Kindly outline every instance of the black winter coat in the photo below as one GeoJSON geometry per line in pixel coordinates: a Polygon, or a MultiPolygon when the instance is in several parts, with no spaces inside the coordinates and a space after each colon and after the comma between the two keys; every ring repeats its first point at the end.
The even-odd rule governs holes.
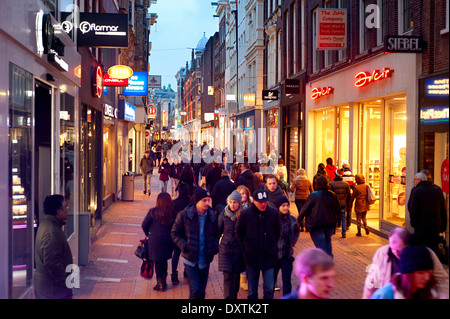
{"type": "MultiPolygon", "coordinates": [[[[194,204],[191,204],[178,214],[171,231],[171,237],[173,241],[181,251],[181,256],[194,263],[199,262],[199,250],[200,246],[199,229],[199,222],[198,213],[194,204]]],[[[205,224],[205,258],[207,263],[212,262],[214,255],[218,253],[218,244],[219,238],[217,218],[214,211],[210,208],[204,213],[207,214],[205,224]]]]}
{"type": "Polygon", "coordinates": [[[256,269],[266,270],[274,267],[278,259],[278,242],[281,230],[281,225],[278,211],[268,205],[266,211],[262,212],[253,204],[243,211],[239,217],[236,226],[236,234],[244,252],[244,258],[247,266],[256,269]]]}
{"type": "Polygon", "coordinates": [[[336,194],[328,190],[320,189],[315,191],[309,195],[298,217],[298,221],[302,221],[304,217],[306,217],[305,226],[307,231],[335,227],[340,213],[340,204],[336,194]]]}
{"type": "Polygon", "coordinates": [[[219,216],[218,222],[219,230],[219,234],[223,234],[219,247],[219,271],[226,272],[241,272],[245,271],[245,264],[242,249],[235,232],[235,228],[237,220],[235,213],[231,212],[228,206],[226,206],[223,212],[219,216]]]}
{"type": "Polygon", "coordinates": [[[246,170],[240,174],[237,180],[237,186],[243,185],[247,187],[249,190],[252,195],[255,189],[259,189],[260,185],[258,179],[251,170],[246,170]]]}
{"type": "Polygon", "coordinates": [[[435,235],[446,230],[447,226],[447,213],[445,201],[442,190],[430,182],[426,181],[421,181],[412,191],[408,203],[408,210],[410,214],[410,219],[411,225],[417,234],[426,235],[435,235]]]}
{"type": "Polygon", "coordinates": [[[341,207],[344,207],[351,208],[351,198],[350,187],[348,183],[343,181],[342,176],[341,178],[337,177],[335,177],[334,181],[330,183],[330,190],[334,192],[338,197],[340,204],[341,207]]]}
{"type": "Polygon", "coordinates": [[[171,231],[173,223],[168,225],[164,225],[159,221],[152,218],[152,211],[155,209],[153,208],[149,210],[142,224],[142,227],[144,234],[148,235],[148,259],[155,261],[164,261],[172,258],[172,254],[174,245],[171,239],[171,231]]]}
{"type": "Polygon", "coordinates": [[[235,189],[236,191],[236,184],[232,183],[228,176],[224,176],[216,183],[211,193],[212,201],[212,207],[215,209],[217,205],[222,205],[226,206],[227,204],[227,198],[235,189]]]}

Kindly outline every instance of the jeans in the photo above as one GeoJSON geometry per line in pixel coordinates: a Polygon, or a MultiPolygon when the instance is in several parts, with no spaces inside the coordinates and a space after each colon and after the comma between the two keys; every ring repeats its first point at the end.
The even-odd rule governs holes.
{"type": "Polygon", "coordinates": [[[177,269],[180,256],[181,252],[181,251],[177,246],[173,248],[173,253],[171,261],[172,272],[172,276],[177,273],[177,269]]]}
{"type": "Polygon", "coordinates": [[[274,269],[272,268],[266,270],[256,269],[247,266],[246,271],[248,283],[248,299],[258,299],[258,288],[260,272],[262,272],[263,280],[263,299],[273,299],[274,291],[274,281],[275,283],[274,274],[274,269]]]}
{"type": "Polygon", "coordinates": [[[171,191],[172,199],[176,198],[177,196],[178,198],[178,191],[176,190],[178,186],[179,182],[179,179],[171,178],[171,191]]]}
{"type": "Polygon", "coordinates": [[[161,181],[161,192],[167,192],[167,187],[168,181],[161,181]]]}
{"type": "Polygon", "coordinates": [[[151,173],[147,174],[144,174],[143,172],[142,177],[143,175],[144,185],[144,191],[146,192],[148,191],[146,190],[151,191],[151,183],[152,175],[151,173]],[[148,188],[147,186],[148,184],[148,188]]]}
{"type": "Polygon", "coordinates": [[[207,282],[209,273],[209,265],[203,269],[199,269],[198,264],[195,267],[185,264],[185,268],[188,279],[189,291],[189,299],[205,299],[206,289],[207,282]]]}
{"type": "Polygon", "coordinates": [[[334,225],[333,227],[324,228],[311,230],[310,233],[311,238],[314,243],[315,247],[323,250],[329,255],[333,258],[332,251],[331,237],[334,233],[335,229],[334,225]]]}
{"type": "Polygon", "coordinates": [[[345,206],[341,206],[340,209],[341,228],[341,232],[343,236],[346,235],[346,230],[347,226],[346,219],[346,215],[347,207],[345,206]]]}
{"type": "Polygon", "coordinates": [[[274,278],[275,282],[276,282],[278,275],[280,269],[281,269],[283,289],[283,296],[284,296],[291,293],[292,291],[291,276],[293,268],[293,264],[294,258],[291,256],[287,256],[280,259],[278,259],[278,261],[274,269],[274,278]]]}

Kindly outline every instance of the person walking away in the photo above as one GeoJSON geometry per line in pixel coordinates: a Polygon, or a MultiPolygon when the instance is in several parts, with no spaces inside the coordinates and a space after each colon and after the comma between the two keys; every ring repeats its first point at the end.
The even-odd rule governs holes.
{"type": "Polygon", "coordinates": [[[249,190],[252,195],[254,191],[260,187],[258,179],[250,169],[250,164],[248,163],[244,163],[240,165],[241,169],[241,173],[237,179],[236,187],[242,185],[246,186],[249,190]]]}
{"type": "Polygon", "coordinates": [[[241,195],[236,189],[227,197],[227,205],[220,214],[218,219],[219,235],[222,235],[219,247],[219,253],[218,257],[219,271],[223,272],[224,299],[237,299],[237,295],[239,290],[240,280],[240,273],[245,271],[245,262],[244,262],[242,249],[236,236],[235,227],[237,220],[241,213],[241,195]]]}
{"type": "Polygon", "coordinates": [[[177,193],[177,189],[180,179],[182,167],[182,164],[178,162],[178,158],[174,156],[173,161],[173,162],[170,167],[170,175],[169,175],[171,179],[171,191],[172,197],[174,197],[178,196],[177,193]]]}
{"type": "Polygon", "coordinates": [[[181,252],[181,258],[185,265],[185,269],[187,274],[189,287],[189,299],[204,299],[206,294],[206,288],[210,265],[214,257],[218,252],[219,233],[218,232],[218,221],[214,212],[211,207],[211,195],[204,189],[198,186],[193,193],[191,200],[191,204],[178,214],[172,228],[171,235],[173,242],[177,245],[181,252]]]}
{"type": "MultiPolygon", "coordinates": [[[[421,243],[430,248],[439,255],[438,248],[440,233],[445,232],[447,228],[447,210],[445,201],[442,190],[440,187],[427,180],[427,176],[423,173],[417,173],[414,178],[414,182],[418,184],[412,189],[408,203],[408,210],[410,214],[410,219],[411,225],[414,229],[414,233],[421,243]]],[[[446,262],[448,265],[448,261],[442,260],[442,262],[446,262]]]]}
{"type": "Polygon", "coordinates": [[[277,198],[276,202],[280,218],[280,223],[281,227],[280,236],[278,243],[278,260],[274,270],[274,282],[276,283],[278,274],[280,270],[282,275],[283,295],[289,295],[292,291],[291,278],[293,267],[293,248],[298,240],[300,232],[299,226],[294,216],[291,216],[289,211],[290,205],[290,200],[284,195],[282,195],[277,198]]]}
{"type": "Polygon", "coordinates": [[[313,188],[316,189],[317,189],[316,181],[319,176],[323,176],[326,177],[328,184],[332,181],[329,174],[327,173],[325,169],[325,165],[322,163],[321,162],[318,166],[318,169],[316,174],[313,179],[313,188]]]}
{"type": "Polygon", "coordinates": [[[367,226],[367,221],[366,219],[367,211],[370,210],[370,206],[368,202],[367,185],[365,184],[365,180],[364,175],[360,174],[356,174],[355,179],[357,184],[354,189],[352,196],[352,204],[354,201],[354,209],[356,214],[357,220],[357,228],[358,232],[357,232],[356,236],[361,237],[361,223],[363,224],[367,235],[369,235],[369,230],[367,226]]]}
{"type": "MultiPolygon", "coordinates": [[[[310,193],[314,192],[314,190],[311,182],[306,176],[306,171],[301,167],[297,172],[297,176],[294,181],[290,188],[291,192],[295,192],[295,203],[299,214],[310,193]]],[[[304,231],[304,220],[299,221],[300,231],[304,231]]]]}
{"type": "Polygon", "coordinates": [[[333,256],[332,249],[331,236],[335,233],[336,225],[340,210],[340,206],[339,201],[335,193],[329,191],[326,176],[319,176],[317,179],[317,189],[309,195],[298,217],[300,221],[305,217],[305,223],[306,229],[310,234],[312,240],[315,246],[322,249],[331,256],[333,256]]]}
{"type": "Polygon", "coordinates": [[[160,166],[161,165],[162,151],[161,143],[158,143],[155,149],[156,159],[156,163],[157,161],[156,165],[160,166]]]}
{"type": "Polygon", "coordinates": [[[340,205],[340,219],[338,220],[338,224],[340,220],[341,228],[341,234],[342,238],[346,238],[346,232],[347,228],[346,221],[346,214],[348,210],[348,207],[351,207],[351,198],[350,187],[348,183],[344,182],[340,171],[336,169],[334,181],[330,183],[330,190],[334,192],[338,197],[340,205]]]}
{"type": "Polygon", "coordinates": [[[183,168],[181,172],[180,181],[179,183],[184,183],[188,185],[189,191],[189,195],[191,196],[196,185],[197,185],[196,180],[194,176],[194,172],[190,164],[186,163],[187,164],[183,164],[183,168]]]}
{"type": "Polygon", "coordinates": [[[229,179],[229,172],[224,169],[221,173],[221,179],[215,183],[214,187],[211,193],[212,201],[212,207],[215,212],[219,215],[223,210],[227,204],[227,198],[236,188],[235,184],[229,179]]]}
{"type": "Polygon", "coordinates": [[[170,165],[168,162],[167,158],[164,158],[161,165],[159,166],[158,173],[160,174],[159,179],[161,182],[161,192],[166,192],[167,190],[167,186],[171,169],[170,170],[170,165]]]}
{"type": "Polygon", "coordinates": [[[72,289],[67,287],[66,280],[70,273],[66,272],[69,265],[73,264],[73,257],[64,232],[61,227],[66,224],[68,216],[68,211],[66,202],[63,195],[55,194],[46,197],[43,204],[44,214],[37,231],[35,242],[35,261],[34,284],[34,290],[36,299],[72,299],[73,294],[72,289]]]}
{"type": "Polygon", "coordinates": [[[172,258],[173,247],[173,243],[171,239],[171,231],[175,218],[175,214],[172,207],[171,195],[165,192],[161,192],[157,197],[156,206],[149,210],[142,224],[142,229],[145,235],[148,236],[148,259],[154,261],[157,284],[152,288],[157,291],[165,291],[167,288],[167,282],[166,282],[168,267],[168,260],[172,258]]]}
{"type": "Polygon", "coordinates": [[[307,248],[295,258],[295,273],[300,282],[300,287],[281,299],[329,299],[331,291],[334,287],[336,272],[333,260],[330,256],[321,249],[315,248],[307,248]]]}
{"type": "MultiPolygon", "coordinates": [[[[366,278],[363,290],[363,299],[369,299],[377,289],[391,282],[392,276],[399,272],[399,265],[400,255],[403,249],[408,245],[413,245],[414,243],[412,239],[414,235],[411,236],[409,231],[402,227],[396,227],[391,230],[389,234],[389,244],[379,248],[374,255],[366,278]]],[[[431,257],[433,262],[433,269],[432,273],[436,281],[436,289],[442,299],[449,299],[449,276],[447,272],[444,268],[436,254],[432,250],[428,248],[431,257]]]]}
{"type": "Polygon", "coordinates": [[[219,165],[221,164],[213,161],[212,163],[212,167],[208,172],[205,179],[206,183],[206,187],[211,194],[216,183],[221,179],[222,169],[219,165]]]}
{"type": "MultiPolygon", "coordinates": [[[[351,194],[353,194],[354,188],[356,185],[355,176],[352,174],[349,163],[344,163],[342,169],[343,173],[342,175],[343,181],[348,183],[350,187],[351,194]]],[[[352,207],[350,204],[347,208],[346,224],[347,230],[349,230],[351,223],[351,215],[352,207]]]]}
{"type": "Polygon", "coordinates": [[[277,245],[280,235],[281,226],[278,212],[273,208],[268,206],[268,197],[266,191],[258,189],[252,194],[253,200],[252,206],[244,210],[239,217],[236,226],[236,233],[244,253],[244,258],[246,265],[246,272],[248,283],[248,299],[258,299],[258,286],[260,274],[262,272],[263,281],[264,299],[273,299],[274,289],[274,268],[277,262],[278,256],[278,249],[277,245]]]}
{"type": "Polygon", "coordinates": [[[144,195],[148,193],[149,197],[151,194],[151,182],[154,165],[154,163],[151,157],[150,158],[150,153],[149,151],[145,151],[144,155],[140,162],[140,168],[142,173],[144,184],[144,192],[143,190],[144,195]]]}
{"type": "Polygon", "coordinates": [[[280,196],[284,194],[282,190],[278,184],[277,178],[274,174],[270,174],[266,176],[266,183],[264,189],[266,192],[268,196],[269,200],[268,205],[273,208],[277,209],[276,204],[276,199],[280,196]]]}
{"type": "Polygon", "coordinates": [[[422,245],[405,246],[400,255],[399,268],[399,273],[393,275],[391,282],[376,290],[371,297],[371,299],[438,299],[439,295],[436,290],[435,278],[432,273],[433,265],[433,261],[426,246],[422,245]]]}
{"type": "MultiPolygon", "coordinates": [[[[186,183],[182,182],[178,186],[178,197],[173,200],[172,203],[173,209],[176,215],[177,215],[183,210],[190,204],[189,187],[186,183]]],[[[173,253],[171,263],[172,268],[172,272],[171,279],[173,285],[176,285],[180,283],[178,276],[178,271],[177,271],[179,259],[181,252],[178,246],[174,245],[173,253]]]]}
{"type": "Polygon", "coordinates": [[[333,166],[333,159],[329,157],[326,160],[327,165],[326,165],[325,169],[327,173],[330,177],[330,181],[334,181],[335,173],[335,172],[337,168],[334,164],[333,166]]]}

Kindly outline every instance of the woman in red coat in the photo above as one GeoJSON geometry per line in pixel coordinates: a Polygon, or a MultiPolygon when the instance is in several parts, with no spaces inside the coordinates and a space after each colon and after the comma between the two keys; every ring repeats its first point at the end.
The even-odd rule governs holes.
{"type": "Polygon", "coordinates": [[[169,176],[171,171],[170,165],[167,158],[164,158],[162,163],[159,167],[158,173],[160,174],[159,179],[162,183],[161,193],[162,192],[166,192],[167,190],[167,185],[169,180],[169,176]]]}

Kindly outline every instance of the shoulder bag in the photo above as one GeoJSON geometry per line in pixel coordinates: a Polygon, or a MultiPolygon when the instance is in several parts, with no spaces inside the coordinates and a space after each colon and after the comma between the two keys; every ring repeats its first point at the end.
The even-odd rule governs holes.
{"type": "Polygon", "coordinates": [[[369,204],[369,205],[373,205],[376,201],[376,198],[371,190],[372,189],[368,186],[370,185],[366,185],[367,193],[367,200],[369,204]]]}

